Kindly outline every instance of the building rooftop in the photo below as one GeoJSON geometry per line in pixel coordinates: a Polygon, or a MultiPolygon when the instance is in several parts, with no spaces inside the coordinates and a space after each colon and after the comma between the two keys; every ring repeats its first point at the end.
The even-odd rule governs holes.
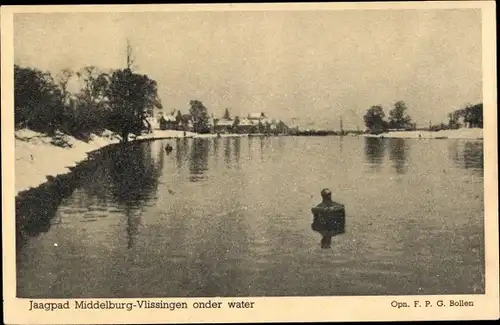
{"type": "Polygon", "coordinates": [[[239,125],[244,126],[250,126],[255,125],[254,121],[250,120],[246,118],[242,118],[240,121],[239,125]]]}
{"type": "Polygon", "coordinates": [[[162,116],[165,121],[170,122],[176,122],[176,117],[173,115],[164,115],[162,116]]]}
{"type": "Polygon", "coordinates": [[[260,113],[252,113],[248,114],[248,119],[261,119],[266,118],[265,114],[262,112],[260,113]]]}
{"type": "Polygon", "coordinates": [[[221,119],[216,122],[216,125],[221,126],[232,126],[234,122],[234,121],[226,119],[221,119]]]}

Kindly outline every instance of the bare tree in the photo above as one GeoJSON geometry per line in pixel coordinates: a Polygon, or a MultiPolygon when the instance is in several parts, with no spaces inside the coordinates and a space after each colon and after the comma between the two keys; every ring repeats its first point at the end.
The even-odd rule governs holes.
{"type": "Polygon", "coordinates": [[[109,76],[105,73],[101,71],[96,67],[92,66],[88,66],[75,73],[80,80],[83,80],[84,84],[82,89],[78,95],[79,99],[87,104],[92,104],[99,101],[102,101],[104,94],[109,82],[109,76]]]}
{"type": "Polygon", "coordinates": [[[62,92],[63,98],[66,100],[68,97],[69,93],[67,89],[69,81],[72,77],[74,72],[70,69],[66,68],[59,72],[56,78],[58,86],[59,86],[62,92]]]}
{"type": "Polygon", "coordinates": [[[127,69],[132,70],[134,66],[135,60],[135,58],[133,54],[133,50],[129,40],[127,39],[126,55],[126,59],[127,69]]]}

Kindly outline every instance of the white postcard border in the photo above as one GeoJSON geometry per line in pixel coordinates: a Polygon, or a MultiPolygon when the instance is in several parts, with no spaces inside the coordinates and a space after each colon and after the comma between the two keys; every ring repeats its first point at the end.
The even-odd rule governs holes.
{"type": "MultiPolygon", "coordinates": [[[[495,3],[491,1],[443,1],[439,2],[414,2],[269,4],[170,5],[50,6],[12,6],[2,7],[1,17],[2,99],[2,189],[4,288],[4,322],[22,324],[44,324],[137,323],[273,322],[328,321],[372,321],[494,319],[499,318],[498,219],[497,127],[496,78],[496,30],[495,3]],[[43,12],[118,12],[151,11],[250,10],[348,10],[371,9],[375,10],[394,9],[441,9],[445,8],[481,8],[483,13],[483,100],[485,109],[484,128],[484,164],[486,291],[485,295],[384,296],[298,297],[205,298],[169,298],[147,299],[153,301],[186,302],[190,308],[186,310],[135,309],[131,311],[110,309],[89,311],[79,310],[29,311],[30,299],[15,299],[15,277],[14,175],[12,171],[14,166],[13,105],[13,17],[14,13],[43,12]],[[434,306],[440,300],[451,300],[473,301],[474,306],[455,308],[397,308],[404,302],[413,305],[417,300],[422,304],[430,300],[434,306]],[[220,301],[225,308],[193,309],[193,302],[220,301]],[[254,302],[254,308],[236,309],[227,308],[228,301],[243,301],[254,302]]],[[[91,301],[134,302],[139,299],[77,299],[91,301]]],[[[47,303],[64,303],[64,299],[42,299],[47,303]]],[[[73,306],[76,300],[70,300],[73,306]]]]}

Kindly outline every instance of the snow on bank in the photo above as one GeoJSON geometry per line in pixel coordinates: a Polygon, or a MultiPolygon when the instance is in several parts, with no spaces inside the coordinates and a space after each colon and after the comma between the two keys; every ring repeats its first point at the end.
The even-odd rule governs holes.
{"type": "Polygon", "coordinates": [[[222,133],[220,134],[198,134],[193,137],[198,138],[209,138],[226,137],[248,137],[248,134],[242,134],[228,133],[226,134],[222,133]]]}
{"type": "MultiPolygon", "coordinates": [[[[142,135],[136,138],[139,139],[151,139],[174,138],[181,138],[185,137],[194,138],[214,138],[219,136],[216,134],[200,134],[192,132],[188,132],[184,135],[184,131],[168,130],[155,130],[151,133],[142,135]]],[[[241,137],[248,136],[248,134],[234,134],[220,134],[220,137],[241,137]]]]}
{"type": "Polygon", "coordinates": [[[372,137],[400,138],[414,138],[441,139],[445,138],[454,139],[483,139],[483,129],[479,128],[461,128],[463,129],[449,130],[443,130],[434,132],[428,131],[397,131],[379,134],[375,135],[366,134],[363,136],[372,137]]]}
{"type": "Polygon", "coordinates": [[[70,145],[65,147],[55,146],[54,139],[43,134],[29,130],[24,129],[15,132],[15,185],[16,193],[41,185],[47,181],[47,176],[55,176],[69,172],[69,167],[73,167],[80,162],[87,158],[87,153],[120,141],[120,138],[108,131],[101,136],[92,135],[91,139],[88,143],[76,139],[68,135],[58,134],[57,138],[70,145]]]}
{"type": "Polygon", "coordinates": [[[197,133],[189,132],[185,132],[185,136],[183,131],[169,130],[153,130],[153,132],[151,133],[141,135],[136,138],[141,140],[150,139],[174,138],[180,138],[187,137],[191,138],[197,136],[195,135],[199,135],[197,133]]]}
{"type": "MultiPolygon", "coordinates": [[[[15,131],[15,186],[16,194],[33,187],[37,187],[47,181],[47,176],[55,176],[68,173],[70,168],[75,166],[86,159],[89,152],[97,150],[120,141],[120,137],[109,131],[104,132],[101,136],[92,135],[89,142],[80,141],[73,137],[59,133],[55,138],[33,131],[25,129],[15,131]],[[69,146],[62,147],[54,144],[58,139],[60,143],[67,143],[69,146]]],[[[194,138],[208,138],[218,136],[211,134],[199,134],[191,132],[187,132],[171,130],[154,130],[152,133],[139,136],[138,140],[187,137],[194,138]]],[[[221,134],[221,136],[238,136],[234,134],[221,134]]],[[[132,136],[129,140],[133,141],[132,136]]]]}

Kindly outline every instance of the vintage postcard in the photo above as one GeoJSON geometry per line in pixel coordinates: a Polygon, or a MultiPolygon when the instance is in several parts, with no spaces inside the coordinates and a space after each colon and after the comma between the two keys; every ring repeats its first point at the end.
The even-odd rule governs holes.
{"type": "Polygon", "coordinates": [[[1,8],[3,273],[5,324],[86,324],[298,322],[499,319],[497,127],[495,3],[487,1],[433,2],[63,6],[6,6],[1,8]]]}

